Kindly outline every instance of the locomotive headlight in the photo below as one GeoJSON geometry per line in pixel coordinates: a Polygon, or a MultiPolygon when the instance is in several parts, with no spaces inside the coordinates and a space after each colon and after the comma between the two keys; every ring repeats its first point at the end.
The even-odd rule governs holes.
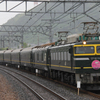
{"type": "Polygon", "coordinates": [[[82,74],[81,73],[80,78],[83,78],[85,76],[82,74]]]}
{"type": "Polygon", "coordinates": [[[86,41],[83,41],[83,45],[87,44],[86,43],[86,41]]]}
{"type": "Polygon", "coordinates": [[[82,77],[85,75],[81,74],[81,78],[82,77]]]}

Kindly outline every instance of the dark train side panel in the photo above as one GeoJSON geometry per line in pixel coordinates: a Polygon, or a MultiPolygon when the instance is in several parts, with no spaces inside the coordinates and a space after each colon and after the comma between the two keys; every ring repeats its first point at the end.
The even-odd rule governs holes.
{"type": "Polygon", "coordinates": [[[49,48],[35,48],[34,50],[33,48],[32,54],[34,55],[33,64],[35,69],[39,69],[43,70],[48,71],[47,62],[47,56],[48,54],[47,49],[49,48]]]}
{"type": "Polygon", "coordinates": [[[32,54],[31,49],[33,48],[25,48],[27,49],[23,49],[20,53],[20,57],[21,61],[20,59],[21,65],[22,66],[32,67],[32,61],[31,63],[32,54]]]}
{"type": "Polygon", "coordinates": [[[51,47],[50,54],[51,52],[51,69],[56,70],[68,72],[74,73],[74,70],[73,63],[74,65],[73,56],[70,52],[69,54],[70,47],[71,48],[73,47],[70,45],[67,45],[63,46],[51,47]]]}

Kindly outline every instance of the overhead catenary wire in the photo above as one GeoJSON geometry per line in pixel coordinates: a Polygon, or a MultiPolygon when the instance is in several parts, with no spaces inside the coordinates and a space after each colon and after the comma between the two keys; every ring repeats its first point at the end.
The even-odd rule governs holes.
{"type": "MultiPolygon", "coordinates": [[[[67,22],[70,23],[68,21],[72,22],[73,20],[74,19],[70,19],[64,22],[60,22],[63,23],[67,22]]],[[[83,15],[83,16],[79,18],[76,18],[76,20],[78,20],[86,16],[86,15],[81,14],[83,15]]],[[[93,13],[93,11],[92,11],[88,14],[93,13]]],[[[99,6],[95,6],[97,5],[97,3],[94,7],[97,7],[99,6]]],[[[90,10],[85,11],[88,12],[90,10]]],[[[80,14],[78,17],[81,16],[80,14]]]]}
{"type": "MultiPolygon", "coordinates": [[[[56,17],[55,19],[59,19],[60,20],[64,18],[69,15],[70,15],[70,12],[71,14],[74,10],[78,10],[76,9],[78,8],[83,4],[81,3],[77,4],[76,2],[74,5],[73,3],[73,6],[69,8],[66,12],[66,13],[61,14],[61,15],[56,17]],[[69,13],[68,14],[68,12],[69,12],[69,13]]],[[[41,19],[42,19],[45,14],[47,14],[47,12],[46,12],[42,14],[38,19],[33,22],[34,23],[30,25],[30,27],[34,25],[41,19]]],[[[68,20],[67,20],[60,22],[59,20],[59,24],[63,24],[64,23],[68,24],[74,20],[71,18],[68,20]],[[67,22],[69,23],[66,23],[67,22]]],[[[55,5],[57,2],[53,4],[52,7],[51,6],[48,10],[50,14],[50,10],[52,12],[53,9],[60,5],[60,3],[55,6],[55,5]]],[[[86,16],[85,14],[83,17],[83,14],[79,14],[75,19],[75,21],[76,21],[86,16]]],[[[95,5],[88,9],[85,13],[89,12],[90,14],[89,10],[90,12],[92,8],[98,7],[99,4],[95,4],[95,5]]],[[[29,20],[22,26],[28,25],[26,24],[30,22],[28,21],[32,21],[30,20],[36,16],[38,16],[38,14],[34,14],[36,15],[30,17],[29,20]]],[[[52,28],[53,30],[56,26],[57,28],[57,23],[56,25],[54,24],[52,28]]],[[[44,6],[38,11],[41,12],[44,8],[45,6],[44,6]]],[[[37,26],[41,25],[39,26],[43,25],[43,27],[46,23],[43,24],[41,23],[37,26]]],[[[36,32],[36,30],[33,31],[36,32]]],[[[66,26],[68,26],[67,24],[66,26]]],[[[76,27],[75,26],[75,28],[76,28],[76,27]]],[[[34,29],[35,29],[35,28],[34,27],[34,29]]],[[[41,33],[42,33],[42,32],[41,31],[41,33]]]]}

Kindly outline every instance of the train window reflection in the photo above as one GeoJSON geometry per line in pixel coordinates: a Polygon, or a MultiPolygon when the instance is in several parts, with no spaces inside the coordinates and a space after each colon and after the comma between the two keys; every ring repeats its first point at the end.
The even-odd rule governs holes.
{"type": "Polygon", "coordinates": [[[46,53],[44,53],[44,61],[46,61],[46,53]]]}
{"type": "Polygon", "coordinates": [[[45,54],[41,53],[41,61],[43,61],[43,55],[45,54]]]}
{"type": "Polygon", "coordinates": [[[81,47],[75,47],[75,54],[83,54],[90,53],[94,53],[94,47],[92,46],[85,46],[81,47]]]}
{"type": "Polygon", "coordinates": [[[97,46],[97,53],[100,53],[100,46],[97,46]]]}
{"type": "Polygon", "coordinates": [[[60,51],[59,53],[59,61],[60,59],[60,51]]]}
{"type": "Polygon", "coordinates": [[[66,56],[66,52],[64,52],[64,60],[68,60],[66,59],[67,57],[66,56]]]}
{"type": "Polygon", "coordinates": [[[37,52],[37,61],[39,61],[39,54],[37,52]]]}

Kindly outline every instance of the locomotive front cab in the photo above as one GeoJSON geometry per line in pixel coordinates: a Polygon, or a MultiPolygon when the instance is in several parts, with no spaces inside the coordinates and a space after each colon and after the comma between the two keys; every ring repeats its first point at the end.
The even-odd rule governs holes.
{"type": "Polygon", "coordinates": [[[93,41],[91,42],[92,41],[85,43],[87,44],[80,43],[73,46],[74,63],[74,68],[76,72],[76,82],[79,81],[81,81],[81,83],[86,85],[88,86],[87,89],[89,90],[93,89],[91,90],[95,90],[100,89],[100,44],[99,40],[98,42],[93,41]],[[92,88],[91,86],[92,84],[92,88]]]}

